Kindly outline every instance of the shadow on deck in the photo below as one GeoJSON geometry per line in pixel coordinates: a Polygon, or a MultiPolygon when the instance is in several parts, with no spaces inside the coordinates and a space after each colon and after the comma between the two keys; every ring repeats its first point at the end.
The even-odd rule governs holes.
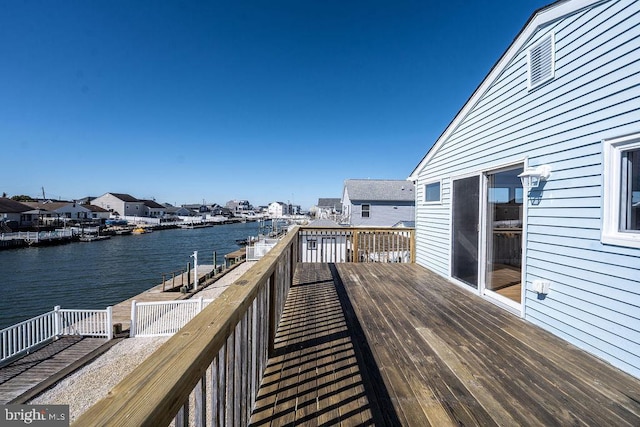
{"type": "Polygon", "coordinates": [[[251,420],[252,425],[457,425],[640,425],[640,381],[482,299],[460,289],[416,264],[299,264],[276,337],[274,357],[269,360],[251,420]]]}

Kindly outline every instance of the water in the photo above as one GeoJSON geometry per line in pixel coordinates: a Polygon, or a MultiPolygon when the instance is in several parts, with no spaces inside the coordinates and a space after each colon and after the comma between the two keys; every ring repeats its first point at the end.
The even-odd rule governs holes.
{"type": "Polygon", "coordinates": [[[258,235],[259,231],[259,222],[220,225],[206,228],[160,230],[141,235],[115,236],[107,240],[87,243],[77,242],[59,246],[35,247],[0,251],[0,329],[7,327],[51,310],[57,305],[72,309],[103,309],[110,305],[114,305],[161,283],[162,274],[185,269],[188,262],[194,263],[191,256],[197,249],[199,264],[213,264],[213,251],[217,252],[217,264],[224,263],[224,255],[239,249],[234,240],[258,235]]]}

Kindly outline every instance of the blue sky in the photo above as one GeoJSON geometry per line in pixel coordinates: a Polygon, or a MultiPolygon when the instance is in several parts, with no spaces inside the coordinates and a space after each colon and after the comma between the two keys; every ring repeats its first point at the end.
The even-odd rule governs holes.
{"type": "Polygon", "coordinates": [[[0,192],[38,196],[43,186],[48,198],[71,199],[113,191],[175,204],[202,202],[223,204],[232,199],[247,199],[255,205],[287,200],[308,209],[322,197],[340,197],[345,178],[406,179],[537,8],[547,5],[551,0],[440,1],[198,1],[0,0],[0,192]]]}

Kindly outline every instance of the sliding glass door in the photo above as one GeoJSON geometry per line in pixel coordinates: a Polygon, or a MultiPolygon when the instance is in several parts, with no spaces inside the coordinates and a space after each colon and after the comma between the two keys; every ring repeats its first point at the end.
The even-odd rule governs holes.
{"type": "Polygon", "coordinates": [[[487,192],[486,259],[485,281],[484,286],[485,294],[496,297],[496,294],[518,304],[521,303],[522,234],[523,212],[523,191],[520,180],[517,175],[522,172],[523,167],[520,165],[511,169],[503,170],[486,174],[487,192]]]}
{"type": "Polygon", "coordinates": [[[453,180],[452,209],[452,276],[457,279],[475,288],[478,288],[478,263],[479,201],[479,176],[453,180]]]}

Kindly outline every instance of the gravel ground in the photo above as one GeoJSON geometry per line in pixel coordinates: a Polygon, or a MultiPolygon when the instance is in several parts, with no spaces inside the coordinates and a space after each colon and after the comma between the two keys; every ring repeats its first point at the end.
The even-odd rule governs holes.
{"type": "MultiPolygon", "coordinates": [[[[128,338],[115,345],[105,353],[88,365],[77,371],[60,382],[55,386],[27,403],[36,404],[60,404],[69,405],[71,422],[99,400],[106,396],[111,389],[170,337],[137,337],[135,338],[128,338]]],[[[194,295],[208,299],[214,299],[254,264],[254,262],[244,262],[212,285],[194,295]]]]}

